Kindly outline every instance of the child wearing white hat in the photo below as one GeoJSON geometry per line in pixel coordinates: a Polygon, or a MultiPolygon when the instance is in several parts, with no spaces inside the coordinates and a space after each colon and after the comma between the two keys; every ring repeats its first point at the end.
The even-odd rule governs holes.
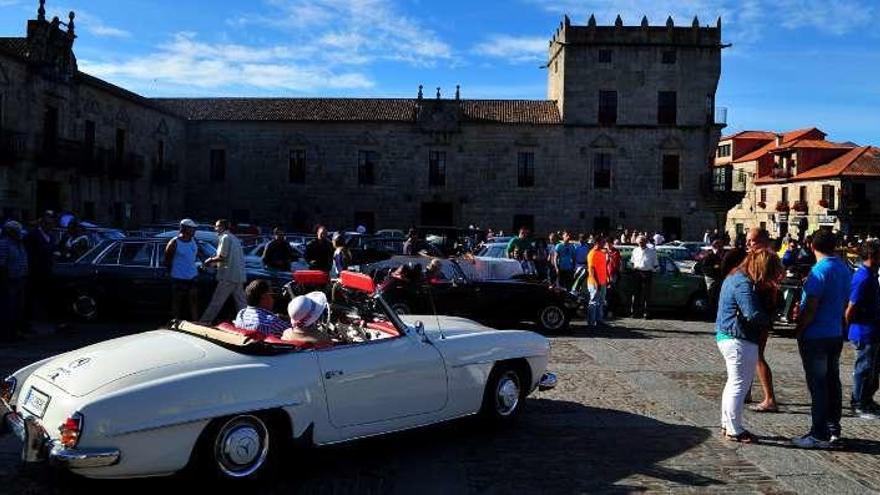
{"type": "Polygon", "coordinates": [[[290,317],[291,328],[285,330],[282,336],[282,340],[298,340],[314,344],[331,342],[328,336],[317,328],[317,323],[328,307],[327,297],[324,293],[316,291],[302,296],[295,297],[288,305],[288,313],[290,317]]]}

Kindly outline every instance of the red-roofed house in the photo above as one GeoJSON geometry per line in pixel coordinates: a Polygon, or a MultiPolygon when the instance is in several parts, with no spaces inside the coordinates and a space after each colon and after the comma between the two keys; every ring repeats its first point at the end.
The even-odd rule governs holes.
{"type": "MultiPolygon", "coordinates": [[[[725,164],[716,160],[716,177],[729,172],[732,187],[746,191],[743,200],[728,212],[726,230],[733,237],[754,226],[766,227],[772,235],[781,237],[787,234],[802,236],[821,227],[828,227],[854,232],[876,231],[880,226],[880,218],[872,211],[868,199],[880,193],[880,149],[870,146],[859,147],[849,142],[841,143],[825,140],[826,134],[815,127],[777,134],[775,139],[730,160],[725,164]]],[[[731,139],[735,143],[738,138],[735,134],[731,139]]]]}

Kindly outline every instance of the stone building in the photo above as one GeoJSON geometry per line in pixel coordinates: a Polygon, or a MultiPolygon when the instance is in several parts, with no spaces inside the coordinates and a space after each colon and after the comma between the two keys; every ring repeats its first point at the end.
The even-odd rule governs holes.
{"type": "Polygon", "coordinates": [[[185,153],[185,121],[150,100],[78,71],[72,48],[75,38],[74,13],[65,24],[57,18],[47,21],[41,1],[37,19],[28,21],[26,38],[0,38],[0,206],[4,217],[33,218],[37,212],[47,209],[66,209],[76,211],[86,218],[123,226],[179,214],[183,209],[184,200],[177,183],[174,195],[169,192],[176,178],[172,172],[174,164],[182,164],[185,153]]]}
{"type": "Polygon", "coordinates": [[[525,225],[540,231],[561,228],[608,230],[621,226],[664,231],[672,236],[693,238],[715,225],[704,187],[724,118],[715,112],[714,97],[720,74],[721,26],[700,27],[696,18],[689,27],[675,27],[671,18],[664,26],[624,26],[619,17],[614,26],[598,26],[593,16],[585,26],[572,25],[567,16],[549,41],[547,100],[473,100],[422,89],[415,98],[144,98],[75,70],[73,23],[47,22],[42,14],[29,23],[28,38],[0,38],[0,87],[4,154],[0,203],[6,213],[28,215],[43,207],[70,208],[98,221],[139,223],[186,215],[204,219],[219,217],[306,229],[319,222],[345,229],[361,223],[369,228],[404,228],[411,225],[480,225],[506,230],[525,225]],[[48,56],[70,61],[62,67],[35,54],[43,39],[60,40],[48,56]],[[41,138],[47,134],[53,138],[56,159],[46,161],[41,138]]]}
{"type": "Polygon", "coordinates": [[[869,199],[880,194],[880,148],[827,141],[825,133],[815,127],[777,134],[763,131],[746,131],[730,136],[722,137],[717,148],[714,175],[716,184],[728,184],[731,190],[743,192],[743,200],[728,212],[725,231],[732,237],[741,236],[746,229],[757,226],[765,228],[774,236],[783,237],[789,234],[799,238],[820,228],[828,228],[851,233],[877,233],[880,228],[880,216],[869,199]]]}

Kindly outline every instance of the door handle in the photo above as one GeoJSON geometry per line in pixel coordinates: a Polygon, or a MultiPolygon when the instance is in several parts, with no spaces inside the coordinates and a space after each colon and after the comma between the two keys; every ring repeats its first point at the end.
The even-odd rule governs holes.
{"type": "Polygon", "coordinates": [[[325,379],[331,379],[335,376],[340,376],[344,374],[342,370],[332,370],[325,372],[324,377],[325,375],[325,379]]]}

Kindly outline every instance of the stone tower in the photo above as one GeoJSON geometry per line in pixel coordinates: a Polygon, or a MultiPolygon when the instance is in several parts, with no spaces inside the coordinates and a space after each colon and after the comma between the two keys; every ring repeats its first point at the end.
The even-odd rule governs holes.
{"type": "Polygon", "coordinates": [[[721,57],[721,20],[713,27],[700,27],[697,17],[688,27],[676,27],[671,17],[661,26],[651,26],[644,16],[639,26],[625,26],[619,15],[613,26],[598,26],[595,17],[591,16],[586,26],[572,25],[567,15],[549,42],[548,73],[548,99],[555,101],[566,125],[600,125],[599,103],[602,98],[606,107],[614,106],[616,115],[613,124],[619,126],[658,126],[658,106],[667,103],[678,109],[670,125],[685,126],[704,126],[713,119],[715,93],[720,75],[721,57]]]}
{"type": "Polygon", "coordinates": [[[30,64],[41,72],[43,76],[53,80],[70,81],[77,72],[77,61],[72,49],[76,37],[74,21],[75,14],[72,10],[68,15],[68,23],[61,22],[57,16],[50,21],[47,20],[45,14],[45,0],[39,0],[39,6],[36,19],[29,20],[27,27],[27,57],[30,64]]]}

